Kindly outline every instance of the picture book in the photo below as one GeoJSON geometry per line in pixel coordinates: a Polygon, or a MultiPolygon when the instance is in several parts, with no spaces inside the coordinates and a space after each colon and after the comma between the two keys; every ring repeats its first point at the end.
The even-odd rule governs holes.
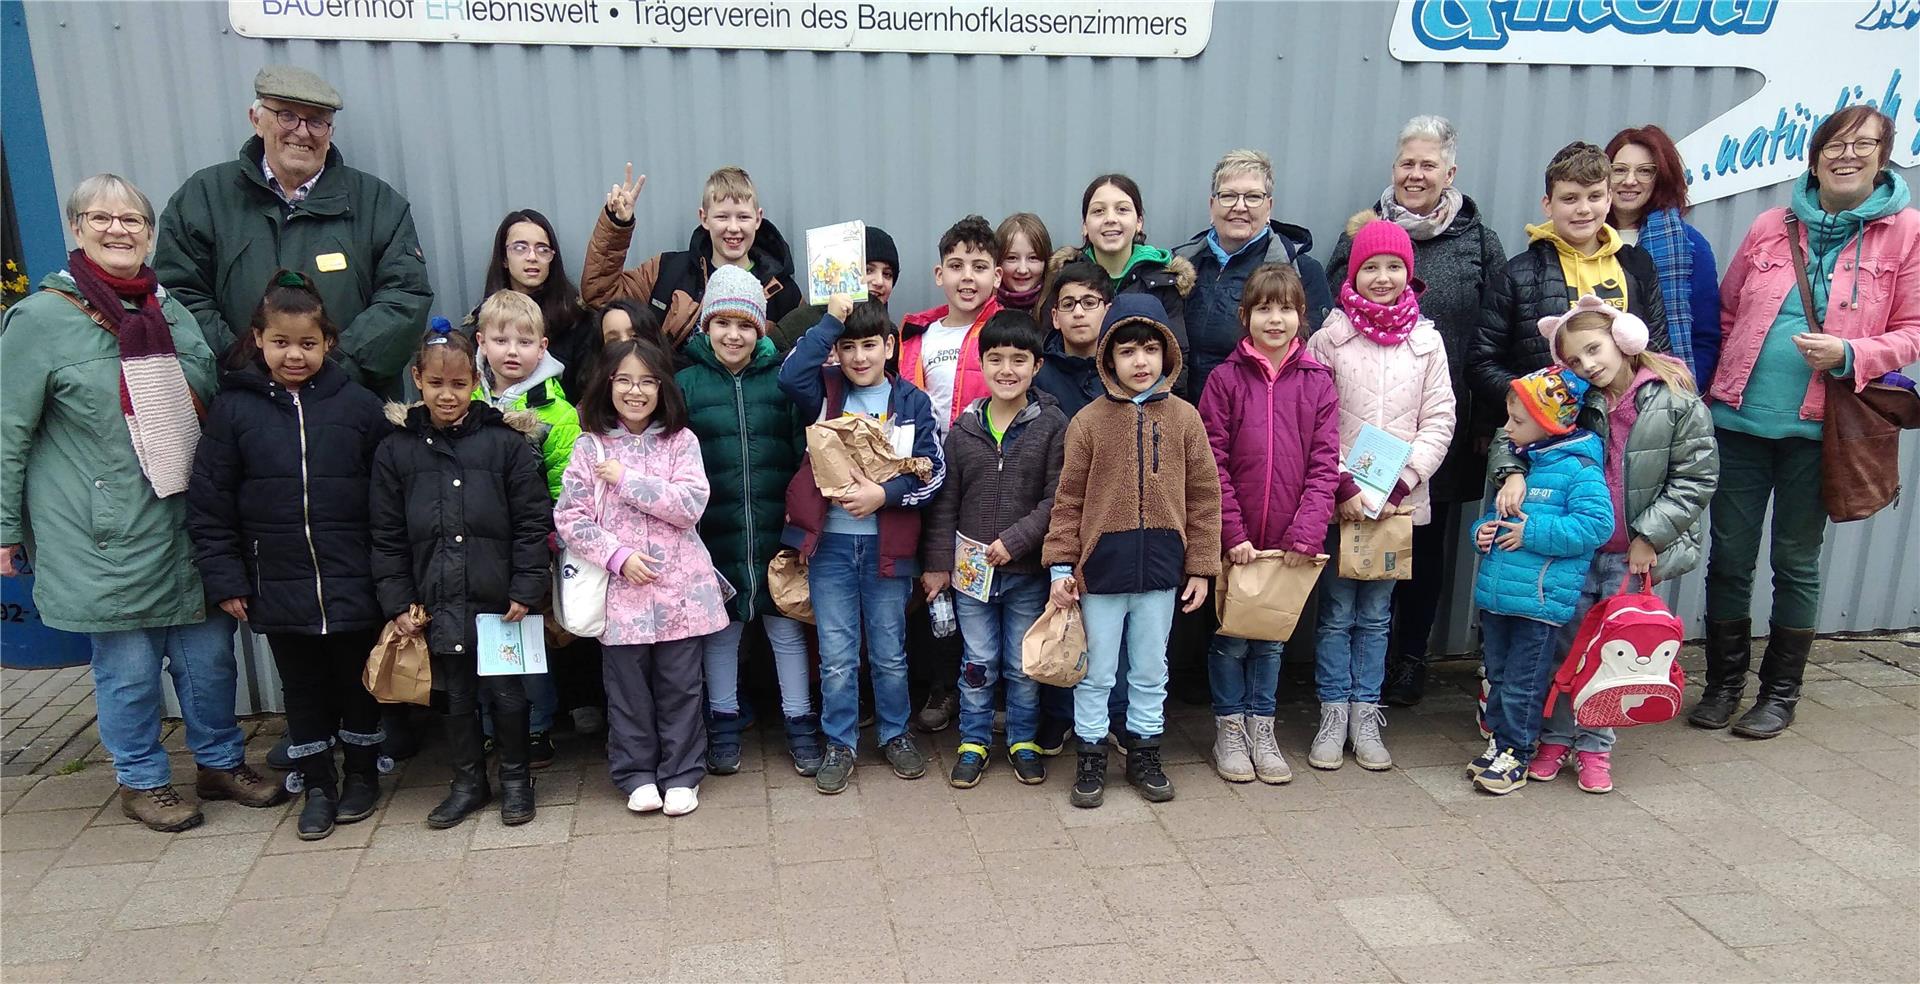
{"type": "Polygon", "coordinates": [[[867,264],[865,252],[865,224],[859,219],[806,230],[805,236],[808,268],[807,287],[809,303],[817,305],[826,303],[830,296],[837,293],[847,294],[853,301],[865,301],[868,295],[864,279],[867,264]]]}
{"type": "Polygon", "coordinates": [[[988,545],[956,533],[955,538],[955,566],[952,585],[955,590],[982,602],[990,601],[994,570],[987,560],[988,545]]]}
{"type": "Polygon", "coordinates": [[[1387,499],[1392,493],[1413,450],[1410,444],[1371,424],[1364,424],[1345,460],[1345,466],[1361,489],[1362,501],[1368,518],[1378,518],[1386,508],[1387,499]]]}
{"type": "Polygon", "coordinates": [[[545,673],[548,669],[542,615],[530,614],[518,622],[508,623],[499,614],[480,614],[476,619],[478,642],[478,676],[495,676],[545,673]]]}

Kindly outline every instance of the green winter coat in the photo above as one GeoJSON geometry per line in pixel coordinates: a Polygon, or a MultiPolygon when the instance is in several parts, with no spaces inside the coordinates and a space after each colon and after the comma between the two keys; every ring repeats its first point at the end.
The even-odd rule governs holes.
{"type": "MultiPolygon", "coordinates": [[[[34,600],[46,625],[71,632],[95,633],[190,624],[205,620],[206,604],[186,528],[186,495],[158,499],[138,464],[120,402],[120,360],[117,340],[57,293],[80,297],[65,270],[44,277],[40,291],[7,310],[0,331],[0,544],[25,544],[35,572],[34,600]]],[[[162,306],[188,386],[207,404],[217,387],[214,359],[188,309],[169,294],[162,306]]]]}
{"type": "Polygon", "coordinates": [[[549,355],[536,375],[551,366],[552,371],[536,381],[530,392],[523,392],[509,399],[497,398],[490,393],[484,379],[472,398],[491,404],[503,412],[525,410],[533,412],[542,425],[528,438],[542,459],[543,474],[552,497],[557,503],[562,487],[562,476],[571,458],[575,443],[581,434],[577,410],[567,399],[559,377],[562,365],[549,355]]]}
{"type": "Polygon", "coordinates": [[[329,150],[325,168],[308,198],[290,207],[267,185],[261,166],[263,143],[257,136],[244,145],[236,159],[202,169],[188,178],[169,201],[159,220],[154,266],[161,280],[193,314],[217,358],[247,326],[272,274],[284,266],[312,277],[342,338],[333,356],[356,382],[391,396],[399,376],[420,343],[432,297],[424,261],[407,200],[381,179],[345,165],[337,146],[329,150]]]}
{"type": "Polygon", "coordinates": [[[806,421],[779,388],[777,379],[781,360],[771,339],[761,338],[746,369],[737,375],[723,368],[712,350],[710,338],[704,332],[691,335],[682,352],[692,363],[675,375],[687,403],[689,426],[698,439],[712,495],[698,527],[717,570],[738,592],[728,603],[729,619],[747,621],[763,613],[775,613],[766,583],[766,567],[779,548],[785,515],[785,493],[801,461],[806,421]]]}
{"type": "MultiPolygon", "coordinates": [[[[1653,573],[1657,581],[1673,580],[1693,570],[1701,562],[1705,524],[1704,512],[1717,486],[1719,462],[1711,415],[1698,395],[1676,392],[1652,380],[1633,391],[1639,413],[1629,433],[1624,461],[1625,503],[1630,535],[1644,537],[1659,552],[1653,573]]],[[[1526,472],[1526,465],[1514,454],[1502,428],[1489,449],[1489,472],[1496,485],[1509,474],[1526,472]]],[[[1582,410],[1578,424],[1607,439],[1609,432],[1605,395],[1595,389],[1582,410]]]]}

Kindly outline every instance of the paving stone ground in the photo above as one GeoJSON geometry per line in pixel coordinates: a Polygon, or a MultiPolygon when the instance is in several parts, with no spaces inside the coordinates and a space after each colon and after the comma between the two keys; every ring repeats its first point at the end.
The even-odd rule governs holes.
{"type": "MultiPolygon", "coordinates": [[[[1070,808],[1071,758],[1056,759],[1045,786],[1020,787],[1000,760],[973,791],[947,787],[953,735],[935,737],[936,770],[915,783],[895,779],[868,749],[847,794],[821,797],[786,764],[778,736],[754,731],[741,774],[708,779],[692,816],[632,815],[606,781],[600,750],[574,740],[538,779],[538,820],[507,829],[490,813],[448,832],[423,826],[447,775],[436,746],[400,768],[379,815],[312,844],[293,837],[294,806],[258,811],[211,802],[204,826],[173,836],[146,831],[119,815],[110,766],[67,736],[84,768],[48,776],[71,759],[46,756],[43,771],[0,780],[0,980],[15,981],[982,981],[1915,981],[1920,971],[1920,644],[1823,640],[1792,732],[1763,743],[1671,724],[1622,732],[1612,795],[1584,795],[1567,779],[1495,799],[1470,790],[1461,766],[1481,746],[1472,727],[1471,666],[1447,665],[1421,708],[1388,714],[1395,770],[1315,772],[1303,761],[1316,710],[1302,701],[1282,704],[1280,738],[1298,772],[1288,787],[1225,784],[1204,763],[1213,725],[1206,708],[1172,707],[1167,756],[1178,799],[1148,806],[1122,784],[1115,763],[1104,809],[1070,808]]],[[[31,748],[88,697],[63,702],[85,675],[7,673],[3,678],[9,755],[31,748]]],[[[256,721],[251,756],[257,761],[278,728],[256,721]]],[[[176,776],[191,790],[192,762],[176,756],[176,776]]]]}

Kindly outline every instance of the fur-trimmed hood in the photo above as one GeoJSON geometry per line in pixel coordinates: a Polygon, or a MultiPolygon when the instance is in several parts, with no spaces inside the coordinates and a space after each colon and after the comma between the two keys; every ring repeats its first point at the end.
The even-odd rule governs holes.
{"type": "MultiPolygon", "coordinates": [[[[497,423],[530,437],[543,433],[546,425],[532,410],[500,411],[481,401],[473,401],[470,405],[469,414],[460,426],[462,430],[497,423]]],[[[401,403],[396,401],[387,403],[384,410],[386,419],[395,426],[409,429],[432,428],[424,402],[401,403]]]]}

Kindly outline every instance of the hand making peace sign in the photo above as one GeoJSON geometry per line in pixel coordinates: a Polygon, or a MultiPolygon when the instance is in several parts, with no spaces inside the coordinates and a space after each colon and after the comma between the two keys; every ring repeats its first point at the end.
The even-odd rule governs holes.
{"type": "Polygon", "coordinates": [[[635,179],[632,162],[627,162],[625,168],[625,182],[613,184],[605,200],[605,208],[612,217],[622,223],[631,222],[634,215],[634,204],[647,179],[644,173],[635,179]]]}

